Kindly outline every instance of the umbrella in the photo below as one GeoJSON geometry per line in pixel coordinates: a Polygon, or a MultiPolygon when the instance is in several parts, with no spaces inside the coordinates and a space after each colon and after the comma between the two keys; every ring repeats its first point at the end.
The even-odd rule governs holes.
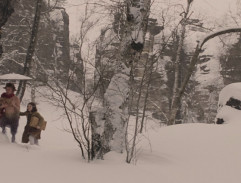
{"type": "Polygon", "coordinates": [[[10,74],[0,75],[0,80],[32,80],[32,78],[24,75],[12,73],[10,74]]]}

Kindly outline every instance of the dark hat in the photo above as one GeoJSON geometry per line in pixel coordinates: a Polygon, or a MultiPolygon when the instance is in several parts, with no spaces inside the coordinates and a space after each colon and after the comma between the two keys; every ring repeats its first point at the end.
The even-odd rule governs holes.
{"type": "Polygon", "coordinates": [[[16,91],[16,89],[13,83],[6,83],[6,87],[5,85],[4,89],[8,88],[8,87],[13,89],[13,91],[16,91]]]}

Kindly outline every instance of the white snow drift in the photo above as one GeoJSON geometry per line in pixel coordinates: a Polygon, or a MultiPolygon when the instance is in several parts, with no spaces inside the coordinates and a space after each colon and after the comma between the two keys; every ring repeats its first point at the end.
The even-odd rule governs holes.
{"type": "MultiPolygon", "coordinates": [[[[9,143],[6,137],[0,134],[0,183],[7,183],[74,183],[78,182],[91,183],[132,183],[136,182],[141,183],[212,183],[241,183],[241,123],[231,123],[223,125],[193,124],[178,125],[160,128],[158,124],[151,122],[148,123],[147,130],[143,135],[138,146],[137,160],[136,165],[130,165],[125,163],[125,154],[119,154],[112,152],[106,155],[104,160],[98,160],[88,163],[81,159],[81,154],[71,135],[62,130],[66,125],[63,120],[59,119],[62,111],[54,107],[43,98],[38,98],[40,114],[43,114],[48,122],[47,130],[42,135],[40,147],[31,147],[20,143],[21,135],[26,119],[21,117],[19,132],[17,138],[19,144],[13,144],[9,143]]],[[[27,100],[25,100],[22,110],[24,110],[27,100]]]]}

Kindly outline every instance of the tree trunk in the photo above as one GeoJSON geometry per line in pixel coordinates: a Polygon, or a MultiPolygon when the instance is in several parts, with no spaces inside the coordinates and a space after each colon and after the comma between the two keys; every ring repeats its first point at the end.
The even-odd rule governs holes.
{"type": "Polygon", "coordinates": [[[94,80],[94,84],[97,89],[97,94],[98,98],[103,99],[104,99],[105,87],[105,77],[106,77],[104,73],[106,73],[106,67],[105,69],[102,65],[103,56],[105,53],[105,47],[103,43],[105,38],[105,34],[107,33],[108,29],[111,29],[108,27],[106,27],[101,30],[101,34],[98,41],[96,48],[95,61],[95,67],[94,80]]]}
{"type": "MultiPolygon", "coordinates": [[[[4,26],[8,19],[14,11],[13,5],[15,2],[15,0],[1,0],[0,3],[0,40],[1,38],[1,32],[2,34],[1,28],[4,26]]],[[[2,56],[3,50],[1,43],[0,44],[0,57],[2,56]]]]}
{"type": "Polygon", "coordinates": [[[32,64],[31,68],[32,66],[31,73],[32,74],[30,74],[32,78],[31,85],[31,100],[32,102],[36,102],[35,97],[36,99],[36,78],[37,74],[36,76],[37,70],[37,65],[35,61],[33,59],[32,64]]]}
{"type": "MultiPolygon", "coordinates": [[[[29,45],[25,61],[23,74],[27,76],[30,76],[31,73],[30,73],[32,61],[35,50],[36,45],[37,43],[39,26],[40,22],[41,10],[43,0],[37,0],[36,5],[36,7],[34,19],[32,27],[32,31],[29,45]]],[[[20,98],[21,101],[23,97],[25,92],[27,81],[20,81],[20,83],[18,89],[17,94],[20,98]]]]}
{"type": "Polygon", "coordinates": [[[149,14],[150,4],[150,0],[144,0],[146,1],[139,0],[134,2],[129,0],[125,0],[126,8],[126,20],[124,23],[124,27],[121,28],[124,33],[121,37],[121,41],[119,49],[120,50],[117,56],[117,61],[115,73],[105,93],[104,98],[104,106],[97,111],[96,118],[97,127],[100,130],[94,130],[100,132],[99,136],[101,137],[100,143],[102,143],[100,148],[105,150],[101,153],[105,153],[112,150],[118,152],[123,152],[125,145],[126,126],[128,117],[128,99],[130,88],[130,73],[133,62],[138,61],[144,46],[144,40],[147,27],[147,22],[149,14]]]}
{"type": "Polygon", "coordinates": [[[184,13],[184,16],[181,22],[181,30],[179,38],[178,46],[175,63],[175,73],[173,89],[173,94],[171,108],[170,114],[170,117],[168,118],[173,119],[168,121],[168,125],[172,125],[175,124],[177,112],[176,114],[175,112],[175,116],[171,116],[172,115],[174,114],[172,111],[178,111],[180,107],[180,105],[177,105],[176,107],[175,103],[174,103],[178,94],[178,91],[180,87],[180,74],[181,54],[184,45],[184,41],[186,33],[186,29],[188,18],[188,14],[189,16],[191,2],[188,2],[186,10],[184,13]]]}

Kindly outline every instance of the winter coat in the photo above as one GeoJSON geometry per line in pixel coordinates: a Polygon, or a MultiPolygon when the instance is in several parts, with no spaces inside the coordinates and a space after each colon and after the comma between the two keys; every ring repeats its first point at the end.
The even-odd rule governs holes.
{"type": "Polygon", "coordinates": [[[8,119],[17,119],[19,118],[20,106],[20,101],[18,97],[13,94],[11,95],[10,96],[5,93],[4,92],[1,96],[1,104],[2,102],[5,106],[5,107],[1,109],[1,114],[7,118],[8,119]]]}
{"type": "Polygon", "coordinates": [[[29,137],[30,135],[37,139],[40,139],[41,137],[41,130],[30,126],[30,124],[32,117],[37,117],[40,121],[40,122],[44,121],[44,118],[37,112],[31,112],[25,111],[27,112],[20,112],[20,116],[26,116],[27,118],[27,124],[26,124],[22,138],[22,143],[28,143],[29,141],[29,137]]]}

